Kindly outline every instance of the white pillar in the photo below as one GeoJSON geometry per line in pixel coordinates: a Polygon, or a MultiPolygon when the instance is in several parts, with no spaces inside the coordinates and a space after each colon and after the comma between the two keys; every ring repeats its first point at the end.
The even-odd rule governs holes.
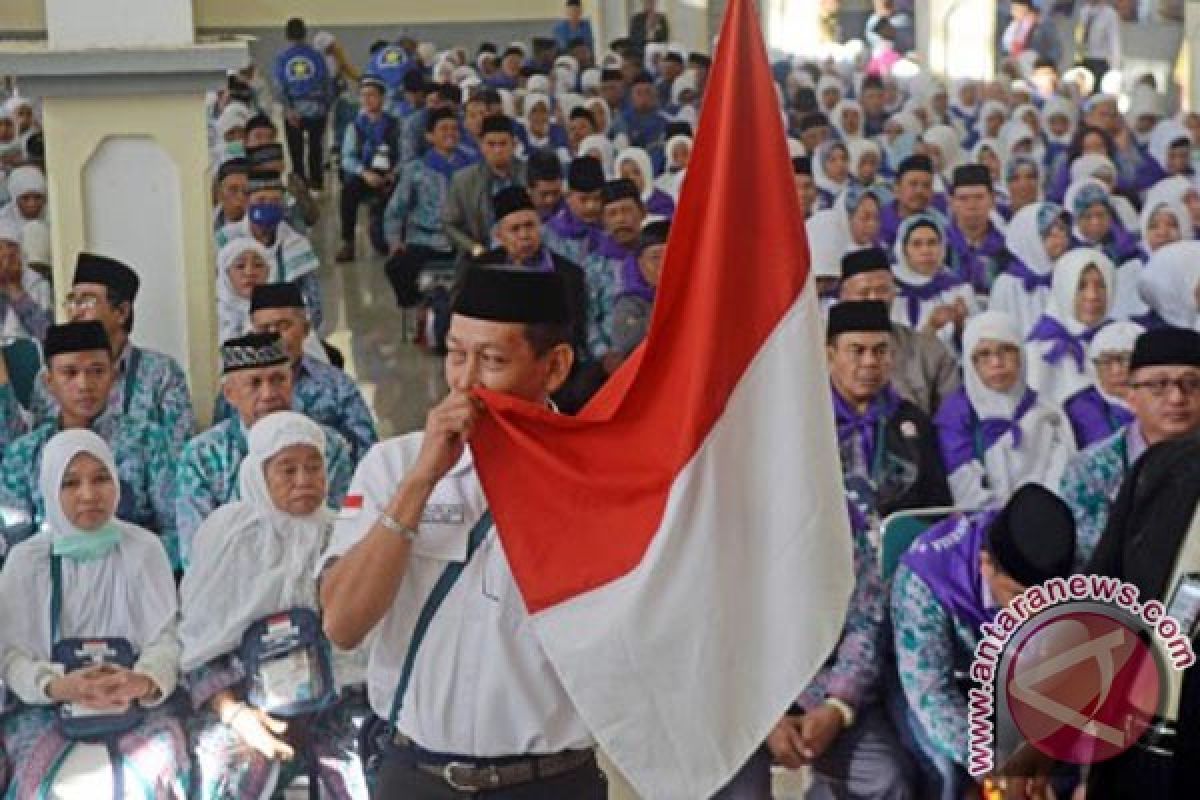
{"type": "Polygon", "coordinates": [[[917,50],[922,62],[931,72],[946,78],[970,77],[983,79],[993,77],[995,70],[995,40],[996,0],[916,0],[917,50]]]}
{"type": "Polygon", "coordinates": [[[768,48],[806,57],[815,57],[819,55],[822,36],[820,27],[821,5],[817,0],[760,0],[764,26],[764,34],[768,48]]]}
{"type": "Polygon", "coordinates": [[[1200,0],[1188,0],[1185,5],[1184,28],[1184,35],[1182,44],[1183,56],[1186,60],[1187,70],[1184,76],[1186,82],[1183,100],[1187,109],[1194,112],[1200,109],[1200,0]]]}
{"type": "Polygon", "coordinates": [[[68,290],[76,254],[85,248],[125,261],[137,271],[143,284],[135,305],[134,341],[177,358],[186,370],[198,415],[204,420],[216,390],[217,372],[209,158],[206,134],[205,91],[222,83],[226,71],[248,62],[248,39],[195,42],[191,0],[46,0],[47,41],[0,43],[0,74],[17,75],[25,92],[42,98],[49,184],[48,201],[55,257],[55,289],[60,302],[68,290]]]}

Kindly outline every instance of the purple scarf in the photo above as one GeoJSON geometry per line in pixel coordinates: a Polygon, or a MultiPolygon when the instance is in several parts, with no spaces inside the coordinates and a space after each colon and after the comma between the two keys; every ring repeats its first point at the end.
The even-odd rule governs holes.
{"type": "Polygon", "coordinates": [[[1052,284],[1052,273],[1040,274],[1035,272],[1019,259],[1012,259],[1006,267],[1007,274],[1019,279],[1022,283],[1023,288],[1026,293],[1033,293],[1039,288],[1050,288],[1052,284]]]}
{"type": "Polygon", "coordinates": [[[546,223],[547,227],[556,234],[564,239],[575,240],[587,238],[586,253],[597,252],[605,238],[603,231],[599,227],[585,223],[574,215],[568,207],[564,207],[546,223]]]}
{"type": "Polygon", "coordinates": [[[529,262],[517,265],[533,271],[543,273],[547,273],[555,271],[555,265],[550,252],[547,248],[542,247],[529,262]]]}
{"type": "Polygon", "coordinates": [[[617,296],[635,296],[653,305],[655,299],[656,289],[647,282],[634,255],[627,256],[622,264],[620,275],[620,286],[617,296]]]}
{"type": "Polygon", "coordinates": [[[980,419],[971,404],[965,390],[961,388],[945,399],[938,411],[935,420],[941,453],[947,472],[952,473],[964,464],[974,460],[982,460],[984,454],[1006,433],[1012,432],[1014,448],[1021,445],[1020,421],[1035,405],[1037,396],[1035,391],[1027,388],[1010,418],[992,418],[980,419]]]}
{"type": "Polygon", "coordinates": [[[646,210],[648,214],[656,215],[665,217],[669,219],[673,216],[675,209],[675,204],[671,197],[666,193],[659,189],[655,189],[650,196],[646,204],[646,210]]]}
{"type": "Polygon", "coordinates": [[[1064,408],[1074,432],[1077,444],[1080,449],[1107,438],[1134,420],[1131,410],[1111,403],[1093,386],[1078,392],[1064,403],[1064,408]]]}
{"type": "Polygon", "coordinates": [[[952,274],[945,268],[940,268],[925,285],[915,285],[909,284],[897,278],[895,280],[900,296],[905,299],[908,322],[911,327],[917,327],[920,316],[920,309],[921,303],[932,299],[941,293],[962,285],[966,282],[952,274]]]}
{"type": "Polygon", "coordinates": [[[422,158],[426,167],[440,174],[449,180],[455,172],[464,167],[470,165],[473,161],[469,154],[457,147],[448,159],[435,149],[430,148],[422,158]]]}
{"type": "Polygon", "coordinates": [[[1050,365],[1057,365],[1066,355],[1070,355],[1080,372],[1084,371],[1086,355],[1085,346],[1107,322],[1107,320],[1077,336],[1072,335],[1057,319],[1049,315],[1043,315],[1028,336],[1028,341],[1043,341],[1052,342],[1053,346],[1042,356],[1050,365]]]}
{"type": "Polygon", "coordinates": [[[929,587],[937,601],[949,615],[976,631],[995,616],[997,609],[984,607],[980,566],[980,553],[983,548],[986,531],[1000,511],[989,511],[967,516],[955,515],[929,529],[916,540],[900,562],[906,566],[929,587]]]}
{"type": "Polygon", "coordinates": [[[877,430],[896,412],[900,404],[900,399],[891,386],[887,386],[871,400],[866,411],[861,414],[835,389],[831,391],[834,406],[838,440],[842,442],[856,434],[861,437],[865,459],[869,469],[874,462],[875,456],[877,430]]]}

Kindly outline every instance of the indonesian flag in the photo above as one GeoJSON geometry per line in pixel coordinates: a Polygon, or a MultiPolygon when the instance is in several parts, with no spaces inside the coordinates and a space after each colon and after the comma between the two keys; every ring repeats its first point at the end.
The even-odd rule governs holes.
{"type": "Polygon", "coordinates": [[[744,763],[818,670],[839,639],[853,582],[851,548],[823,347],[824,334],[776,96],[752,0],[732,0],[727,11],[688,172],[674,221],[648,339],[577,417],[565,417],[507,396],[485,393],[489,412],[471,439],[472,450],[507,556],[544,650],[584,721],[605,751],[643,797],[697,799],[712,795],[744,763]]]}

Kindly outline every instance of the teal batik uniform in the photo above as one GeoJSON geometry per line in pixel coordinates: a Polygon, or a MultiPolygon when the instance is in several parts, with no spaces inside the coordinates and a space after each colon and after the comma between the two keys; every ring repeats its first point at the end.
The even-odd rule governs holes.
{"type": "MultiPolygon", "coordinates": [[[[171,446],[167,432],[160,427],[132,416],[105,413],[92,424],[91,429],[108,443],[116,463],[121,494],[117,512],[117,518],[159,534],[175,568],[179,567],[175,514],[175,448],[171,446]]],[[[45,504],[39,488],[41,457],[45,444],[62,429],[58,419],[40,425],[5,448],[0,479],[0,512],[3,516],[4,537],[10,547],[36,533],[45,519],[45,504]]]]}
{"type": "Polygon", "coordinates": [[[1107,524],[1110,509],[1129,470],[1130,466],[1145,449],[1144,441],[1131,425],[1075,455],[1067,464],[1060,483],[1060,495],[1075,516],[1077,537],[1075,569],[1080,571],[1087,565],[1107,524]]]}
{"type": "MultiPolygon", "coordinates": [[[[115,377],[108,396],[107,413],[117,413],[162,428],[167,434],[174,452],[178,451],[195,432],[196,421],[185,375],[179,364],[168,355],[129,344],[117,359],[115,377]]],[[[35,427],[59,416],[59,405],[47,388],[43,376],[36,381],[30,410],[35,427]]]]}
{"type": "MultiPolygon", "coordinates": [[[[235,416],[211,427],[188,442],[180,456],[176,476],[176,516],[182,561],[186,566],[190,553],[191,541],[202,523],[215,509],[238,498],[238,470],[248,450],[244,426],[240,418],[235,416]]],[[[330,507],[340,507],[355,469],[350,446],[338,432],[323,425],[326,441],[326,458],[330,507]]]]}
{"type": "MultiPolygon", "coordinates": [[[[293,410],[306,416],[325,426],[333,429],[342,435],[350,446],[352,460],[355,465],[379,439],[372,416],[357,386],[342,370],[304,354],[293,372],[293,410]]],[[[233,416],[233,410],[222,394],[218,394],[214,412],[213,423],[221,422],[233,416]]]]}

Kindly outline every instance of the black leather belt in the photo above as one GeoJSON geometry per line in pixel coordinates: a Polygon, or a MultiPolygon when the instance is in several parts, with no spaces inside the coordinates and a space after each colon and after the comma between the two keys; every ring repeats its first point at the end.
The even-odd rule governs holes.
{"type": "Polygon", "coordinates": [[[497,790],[555,777],[595,762],[595,754],[592,749],[564,751],[548,755],[494,759],[478,759],[429,753],[401,734],[395,734],[394,743],[411,761],[417,770],[441,779],[454,790],[467,793],[497,790]]]}

